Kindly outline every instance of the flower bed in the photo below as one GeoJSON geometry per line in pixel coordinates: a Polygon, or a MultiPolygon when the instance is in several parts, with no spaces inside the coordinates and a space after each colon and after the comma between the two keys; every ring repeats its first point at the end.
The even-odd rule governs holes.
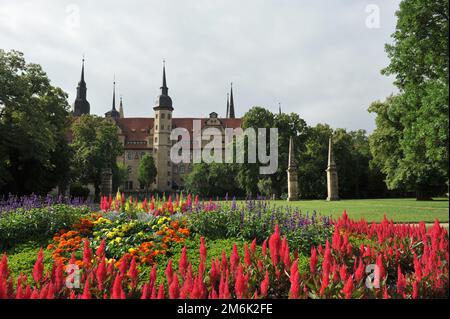
{"type": "MultiPolygon", "coordinates": [[[[344,216],[333,224],[333,237],[324,245],[312,246],[308,270],[300,269],[295,246],[291,247],[286,237],[282,237],[279,226],[275,225],[273,234],[259,246],[255,240],[249,245],[245,244],[244,253],[240,255],[235,244],[229,256],[224,251],[220,258],[208,259],[206,240],[201,238],[197,271],[193,270],[187,249],[183,248],[179,259],[161,265],[140,263],[140,254],[125,253],[118,263],[107,257],[108,251],[107,240],[101,241],[99,247],[93,251],[90,241],[84,241],[81,255],[80,288],[68,288],[65,282],[67,266],[63,259],[56,258],[52,270],[44,273],[42,250],[39,254],[32,273],[33,283],[28,283],[25,277],[12,278],[8,270],[7,255],[3,256],[0,266],[0,298],[78,298],[82,299],[151,298],[448,298],[448,264],[449,260],[448,233],[437,222],[428,230],[423,223],[419,225],[397,225],[386,220],[379,224],[370,224],[364,221],[351,221],[344,212],[344,216]],[[165,269],[165,280],[157,280],[157,267],[165,269]],[[368,266],[375,269],[374,281],[370,281],[366,272],[368,266]],[[140,273],[151,273],[142,284],[139,279],[140,273]]],[[[98,218],[93,222],[92,235],[99,224],[113,225],[98,218]]],[[[117,230],[125,233],[136,226],[128,226],[117,230]]],[[[69,263],[75,263],[75,254],[71,254],[73,258],[69,263]]],[[[169,220],[160,223],[169,225],[169,220]]],[[[156,216],[158,221],[165,217],[156,216]]],[[[154,247],[148,247],[150,252],[154,247]]]]}

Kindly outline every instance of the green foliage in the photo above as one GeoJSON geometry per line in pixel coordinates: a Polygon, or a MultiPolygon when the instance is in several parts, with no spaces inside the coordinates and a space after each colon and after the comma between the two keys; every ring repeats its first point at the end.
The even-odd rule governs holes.
{"type": "Polygon", "coordinates": [[[331,238],[331,234],[332,228],[326,219],[306,216],[297,211],[288,208],[284,209],[277,207],[271,207],[257,203],[255,207],[247,203],[247,209],[230,209],[225,204],[220,210],[207,212],[194,212],[189,216],[188,223],[191,232],[199,234],[207,238],[212,240],[228,238],[241,238],[244,240],[251,240],[256,239],[259,245],[273,233],[275,224],[279,225],[282,235],[286,237],[292,249],[297,249],[303,253],[308,254],[312,245],[325,244],[326,240],[331,238]]]}
{"type": "Polygon", "coordinates": [[[85,184],[91,183],[94,184],[96,200],[99,196],[99,189],[101,182],[101,174],[103,169],[107,168],[111,168],[113,172],[118,170],[114,168],[117,166],[116,160],[118,156],[123,154],[123,148],[118,137],[118,129],[114,122],[108,119],[92,115],[83,115],[75,120],[72,126],[73,138],[71,145],[74,155],[73,161],[77,175],[80,181],[85,184]]]}
{"type": "MultiPolygon", "coordinates": [[[[45,249],[46,241],[41,242],[31,241],[19,245],[15,247],[7,252],[8,260],[8,267],[12,275],[16,277],[21,274],[25,274],[27,275],[32,274],[34,265],[37,259],[38,253],[41,247],[43,248],[43,255],[44,271],[47,271],[51,269],[53,263],[53,259],[51,253],[45,249]]],[[[29,283],[33,282],[32,275],[27,277],[29,283]]]]}
{"type": "Polygon", "coordinates": [[[143,156],[143,157],[139,163],[138,172],[139,177],[138,178],[140,183],[143,184],[147,192],[148,192],[151,186],[155,181],[157,174],[157,169],[154,162],[153,156],[147,153],[143,156]]]}
{"type": "Polygon", "coordinates": [[[0,216],[0,249],[4,250],[24,242],[31,240],[43,240],[51,237],[57,232],[62,229],[67,229],[80,219],[82,215],[89,213],[88,207],[74,207],[66,205],[55,205],[43,208],[36,208],[28,210],[22,209],[18,209],[14,212],[4,213],[0,216]]]}
{"type": "Polygon", "coordinates": [[[75,182],[70,185],[70,196],[74,198],[83,198],[85,201],[88,197],[90,192],[89,188],[85,186],[78,182],[75,182]]]}
{"type": "Polygon", "coordinates": [[[395,75],[395,83],[400,92],[397,96],[387,98],[386,102],[375,102],[370,106],[369,111],[377,114],[377,128],[371,138],[371,151],[374,157],[373,163],[381,168],[386,175],[386,181],[389,188],[405,188],[416,192],[418,199],[428,199],[435,195],[443,194],[448,188],[448,147],[449,143],[448,104],[449,95],[448,62],[449,57],[448,46],[448,30],[449,17],[448,0],[427,1],[423,0],[401,1],[400,9],[397,13],[398,20],[396,30],[393,36],[393,44],[386,45],[386,51],[390,60],[390,65],[381,72],[387,75],[395,75]]]}
{"type": "Polygon", "coordinates": [[[223,196],[228,193],[238,196],[243,193],[234,177],[238,172],[238,166],[235,164],[227,164],[213,163],[209,164],[203,163],[193,164],[193,170],[185,177],[185,188],[189,193],[200,194],[205,197],[223,196]]]}
{"type": "MultiPolygon", "coordinates": [[[[279,155],[278,160],[278,167],[277,172],[269,176],[274,191],[279,197],[287,187],[287,177],[286,173],[288,162],[289,138],[293,137],[297,153],[304,151],[304,145],[308,135],[308,128],[305,121],[298,116],[299,115],[294,113],[288,114],[273,114],[268,110],[261,107],[253,107],[246,113],[242,119],[242,125],[243,129],[251,128],[255,129],[262,128],[278,128],[278,151],[279,155]]],[[[267,178],[268,176],[259,174],[259,168],[262,164],[257,159],[257,163],[247,163],[239,165],[238,179],[241,187],[248,194],[257,194],[259,190],[258,187],[258,181],[262,178],[267,178]]],[[[247,146],[245,149],[245,158],[247,158],[247,146]]]]}
{"type": "Polygon", "coordinates": [[[12,50],[8,52],[0,49],[0,189],[0,193],[11,192],[18,195],[33,193],[45,194],[57,185],[65,188],[70,173],[70,151],[65,138],[69,120],[67,94],[57,87],[52,86],[46,74],[39,65],[26,62],[21,52],[12,50]]]}
{"type": "Polygon", "coordinates": [[[129,175],[128,168],[125,164],[119,163],[116,164],[118,165],[114,165],[112,171],[113,169],[113,188],[114,190],[118,189],[121,190],[126,181],[129,179],[129,175]]]}

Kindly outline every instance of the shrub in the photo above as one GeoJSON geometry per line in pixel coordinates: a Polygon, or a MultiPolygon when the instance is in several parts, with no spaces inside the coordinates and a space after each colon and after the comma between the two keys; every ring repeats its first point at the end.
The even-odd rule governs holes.
{"type": "Polygon", "coordinates": [[[71,197],[82,198],[85,200],[87,199],[90,193],[90,192],[89,188],[79,183],[74,183],[70,185],[70,193],[71,197]]]}
{"type": "Polygon", "coordinates": [[[20,208],[13,212],[5,213],[0,216],[0,250],[5,250],[21,243],[31,240],[40,240],[52,237],[54,233],[62,229],[67,228],[79,220],[81,216],[89,212],[88,207],[74,207],[66,205],[54,205],[48,207],[28,209],[20,208]]]}

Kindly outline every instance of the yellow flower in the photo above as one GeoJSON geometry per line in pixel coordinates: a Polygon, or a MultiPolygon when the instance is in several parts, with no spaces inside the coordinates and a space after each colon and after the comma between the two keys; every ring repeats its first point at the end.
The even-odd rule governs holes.
{"type": "Polygon", "coordinates": [[[127,251],[132,254],[136,252],[138,250],[134,248],[131,248],[127,251]]]}

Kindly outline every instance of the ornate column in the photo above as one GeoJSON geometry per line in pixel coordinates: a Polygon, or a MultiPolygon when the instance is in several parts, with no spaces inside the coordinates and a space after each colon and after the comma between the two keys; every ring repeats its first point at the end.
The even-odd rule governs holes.
{"type": "Polygon", "coordinates": [[[329,144],[328,165],[326,170],[327,174],[327,190],[328,194],[327,201],[335,201],[339,200],[338,185],[338,177],[336,164],[334,158],[333,145],[331,136],[329,140],[329,144]]]}
{"type": "Polygon", "coordinates": [[[288,178],[288,196],[287,200],[290,201],[295,201],[299,199],[298,180],[298,168],[295,162],[294,144],[292,136],[290,139],[289,146],[289,160],[287,172],[288,178]]]}

